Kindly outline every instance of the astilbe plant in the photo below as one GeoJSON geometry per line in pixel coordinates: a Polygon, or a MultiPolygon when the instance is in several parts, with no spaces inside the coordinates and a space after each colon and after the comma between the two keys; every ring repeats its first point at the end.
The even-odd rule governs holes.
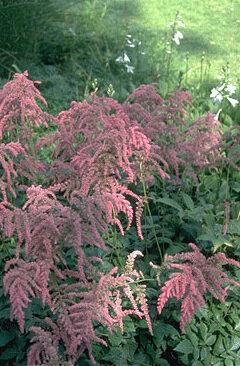
{"type": "MultiPolygon", "coordinates": [[[[158,297],[157,306],[158,313],[160,314],[169,298],[182,299],[180,328],[184,333],[185,324],[190,322],[196,309],[205,304],[204,295],[209,292],[213,297],[224,303],[229,287],[224,284],[233,284],[236,286],[240,287],[240,283],[239,283],[229,277],[222,269],[223,265],[231,264],[240,268],[240,263],[236,260],[227,258],[224,253],[217,253],[207,259],[200,251],[195,244],[191,243],[189,244],[193,251],[194,252],[190,252],[178,254],[172,256],[166,255],[162,267],[169,270],[175,270],[170,274],[169,278],[161,289],[161,295],[158,297]]],[[[161,270],[159,266],[158,271],[161,270]]]]}
{"type": "MultiPolygon", "coordinates": [[[[10,317],[17,320],[21,332],[25,331],[25,310],[35,296],[39,298],[50,314],[45,320],[46,327],[31,326],[29,330],[35,333],[28,356],[28,366],[51,365],[73,366],[86,349],[93,363],[92,342],[98,342],[106,346],[106,341],[96,334],[94,324],[99,322],[111,332],[117,324],[123,332],[123,317],[133,314],[145,319],[151,334],[152,332],[143,273],[134,268],[135,258],[143,254],[137,250],[128,256],[124,273],[119,274],[116,266],[106,274],[101,269],[101,258],[88,255],[90,249],[107,250],[102,234],[108,230],[108,225],[117,225],[123,235],[131,226],[134,218],[133,200],[136,202],[135,220],[139,237],[143,239],[141,229],[141,215],[145,200],[131,188],[141,180],[151,181],[155,172],[164,179],[169,178],[172,166],[178,178],[188,152],[193,149],[194,139],[202,133],[201,154],[211,149],[212,143],[216,144],[219,137],[217,127],[210,115],[197,121],[189,128],[186,117],[187,105],[192,102],[188,93],[177,91],[167,101],[157,95],[153,86],[142,86],[133,93],[125,104],[121,105],[110,98],[100,98],[93,94],[89,100],[81,103],[73,102],[69,110],[61,112],[57,118],[49,117],[36,103],[35,97],[46,103],[26,73],[15,75],[15,80],[6,84],[1,93],[0,117],[1,134],[17,140],[0,146],[0,162],[2,166],[1,189],[3,197],[0,207],[0,227],[3,237],[16,237],[15,257],[6,262],[3,280],[5,294],[9,295],[11,306],[10,317]],[[56,133],[40,139],[36,147],[30,146],[33,142],[31,124],[47,124],[47,118],[57,124],[56,133]],[[19,205],[8,199],[8,192],[18,198],[13,179],[20,175],[27,177],[27,181],[21,185],[24,194],[19,205]],[[37,158],[38,149],[51,144],[53,148],[52,164],[40,163],[37,158]],[[41,169],[46,178],[45,187],[38,185],[36,179],[36,169],[41,169]],[[26,133],[26,139],[21,133],[18,140],[16,124],[26,133]],[[70,262],[65,258],[70,248],[74,253],[70,262]],[[215,140],[211,139],[212,125],[216,126],[215,140]],[[210,132],[203,128],[205,121],[209,122],[210,132]],[[127,223],[120,219],[120,213],[125,215],[127,223]],[[177,150],[176,144],[178,138],[180,149],[181,155],[177,150]],[[58,352],[65,345],[65,354],[58,352]]],[[[221,269],[222,264],[232,264],[240,266],[236,261],[227,259],[224,254],[216,254],[207,260],[194,245],[190,244],[195,252],[166,257],[164,268],[183,271],[171,275],[170,280],[166,282],[158,301],[159,313],[169,297],[183,298],[181,329],[190,320],[196,308],[204,303],[203,295],[208,291],[223,302],[228,291],[222,287],[223,282],[235,283],[221,269]]],[[[193,166],[199,166],[202,157],[193,155],[193,166]]]]}
{"type": "MultiPolygon", "coordinates": [[[[4,286],[5,294],[10,296],[11,308],[11,319],[17,319],[21,332],[25,330],[24,311],[35,296],[40,298],[43,304],[48,304],[50,310],[57,318],[56,325],[51,319],[45,319],[51,327],[51,333],[38,327],[31,327],[39,341],[37,345],[33,345],[28,357],[28,365],[44,363],[53,364],[65,362],[58,354],[59,343],[62,339],[65,345],[68,364],[74,364],[84,350],[88,350],[90,358],[94,361],[91,347],[92,341],[106,342],[96,336],[93,325],[94,320],[104,324],[111,330],[116,323],[123,329],[123,316],[134,313],[140,317],[145,317],[151,331],[151,327],[144,286],[137,286],[136,299],[130,285],[135,280],[137,272],[114,276],[116,268],[105,275],[93,265],[101,258],[86,256],[84,248],[91,246],[106,249],[100,233],[107,231],[107,223],[117,224],[123,235],[124,229],[117,215],[121,212],[126,214],[128,221],[127,229],[131,226],[134,212],[128,197],[136,199],[139,210],[136,216],[139,234],[141,237],[140,218],[143,203],[141,197],[128,189],[127,183],[135,180],[133,161],[147,159],[150,149],[149,142],[138,125],[130,125],[127,115],[122,112],[121,107],[115,101],[106,99],[100,100],[93,97],[93,106],[85,102],[81,105],[73,104],[79,114],[80,125],[78,138],[84,137],[79,146],[75,145],[76,132],[74,128],[78,127],[78,121],[72,110],[68,113],[63,111],[59,118],[59,124],[63,131],[57,132],[53,139],[59,143],[60,151],[55,153],[60,164],[52,165],[52,172],[58,171],[50,187],[33,186],[26,189],[27,201],[21,208],[16,207],[5,199],[1,202],[0,223],[2,233],[7,237],[15,236],[17,240],[15,258],[7,262],[5,267],[4,286]],[[74,264],[69,268],[64,257],[68,248],[73,248],[76,256],[74,264]],[[124,294],[129,300],[130,309],[122,309],[122,298],[124,294]],[[57,199],[63,190],[66,200],[64,205],[57,199]],[[69,124],[73,131],[64,130],[64,124],[69,124]],[[68,174],[62,177],[60,169],[67,169],[68,174]],[[110,117],[115,107],[119,115],[110,117]],[[48,335],[49,342],[43,342],[44,335],[48,335]],[[68,138],[73,139],[72,144],[68,144],[68,138]],[[81,158],[85,160],[85,164],[81,165],[81,158]]],[[[25,92],[35,92],[33,83],[28,80],[26,74],[16,76],[20,89],[19,94],[25,102],[14,105],[17,98],[12,100],[13,109],[19,114],[9,115],[9,124],[3,124],[6,130],[12,131],[11,123],[18,122],[23,123],[24,114],[31,103],[34,110],[34,99],[28,99],[25,92]],[[24,96],[20,92],[25,85],[24,96]]],[[[13,163],[9,158],[9,166],[4,162],[8,157],[3,151],[2,165],[6,173],[7,183],[11,186],[11,174],[16,175],[13,163]]],[[[13,144],[7,149],[14,154],[13,144]]]]}

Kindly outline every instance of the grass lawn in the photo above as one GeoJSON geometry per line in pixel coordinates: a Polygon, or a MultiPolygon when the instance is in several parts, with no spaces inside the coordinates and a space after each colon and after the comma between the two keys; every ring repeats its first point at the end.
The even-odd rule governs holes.
{"type": "Polygon", "coordinates": [[[154,63],[158,62],[159,56],[162,46],[162,38],[167,30],[166,25],[173,21],[177,10],[182,16],[182,20],[186,27],[182,31],[184,37],[177,49],[176,61],[179,69],[185,70],[186,64],[185,62],[186,54],[189,53],[189,65],[193,70],[193,77],[197,78],[199,74],[202,52],[205,52],[205,60],[209,59],[211,64],[211,73],[213,77],[218,75],[223,64],[229,62],[232,74],[236,79],[239,75],[240,53],[240,2],[232,0],[204,0],[200,1],[194,0],[147,0],[111,0],[105,16],[114,26],[125,27],[126,31],[144,42],[146,53],[146,57],[150,58],[154,63]]]}
{"type": "MultiPolygon", "coordinates": [[[[159,80],[166,64],[166,50],[165,46],[167,32],[172,30],[166,26],[174,20],[178,10],[182,17],[181,21],[185,24],[184,28],[178,29],[184,34],[179,46],[174,44],[174,52],[171,70],[175,70],[173,81],[174,87],[178,84],[177,78],[180,71],[184,74],[188,69],[188,81],[185,85],[193,90],[200,80],[201,66],[203,73],[210,68],[209,76],[210,86],[207,82],[207,96],[212,87],[219,85],[219,80],[215,77],[220,74],[222,66],[229,62],[234,85],[239,77],[238,66],[240,62],[240,0],[234,0],[147,0],[74,0],[67,2],[63,0],[49,2],[49,13],[43,13],[39,23],[39,33],[43,33],[29,42],[30,35],[34,33],[34,25],[29,23],[29,28],[19,20],[17,4],[12,16],[10,10],[6,11],[10,24],[16,18],[19,22],[16,34],[7,38],[14,42],[9,52],[4,50],[8,44],[3,44],[3,54],[1,70],[5,67],[9,74],[4,76],[9,78],[17,70],[10,65],[16,64],[21,71],[28,69],[31,78],[43,80],[42,89],[43,95],[47,98],[53,110],[56,106],[67,108],[71,100],[80,99],[86,95],[91,88],[92,83],[95,78],[99,81],[99,90],[106,92],[110,83],[114,86],[118,100],[124,100],[128,94],[140,84],[159,80]],[[132,74],[120,64],[116,62],[116,58],[123,57],[124,49],[131,60],[131,67],[135,68],[132,74]],[[126,45],[126,37],[129,33],[133,36],[131,40],[135,39],[135,46],[141,41],[141,46],[129,49],[126,45]],[[25,50],[27,44],[34,57],[30,57],[25,50]],[[28,43],[18,42],[21,37],[28,39],[28,43]],[[3,61],[10,55],[10,60],[6,66],[3,61]],[[201,63],[202,53],[205,52],[204,62],[201,63]],[[185,60],[188,54],[188,64],[185,60]]],[[[8,27],[8,22],[3,18],[5,32],[12,30],[8,27]]],[[[1,85],[7,80],[3,78],[1,85]]]]}

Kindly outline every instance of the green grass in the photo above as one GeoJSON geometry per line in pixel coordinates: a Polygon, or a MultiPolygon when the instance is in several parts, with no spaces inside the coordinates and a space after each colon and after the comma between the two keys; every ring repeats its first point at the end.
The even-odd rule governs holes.
{"type": "Polygon", "coordinates": [[[91,92],[93,79],[98,78],[99,93],[106,93],[110,82],[116,91],[115,97],[121,101],[134,89],[142,83],[146,84],[160,79],[167,64],[163,60],[166,55],[164,47],[168,25],[175,17],[178,10],[186,27],[180,29],[184,36],[179,46],[175,46],[175,51],[169,74],[173,75],[172,88],[178,85],[178,75],[181,70],[184,82],[186,70],[192,69],[191,73],[188,72],[186,86],[198,92],[202,83],[201,71],[207,70],[210,62],[209,82],[205,89],[205,96],[209,95],[210,88],[219,84],[215,77],[220,74],[222,66],[229,62],[234,82],[239,78],[240,48],[240,0],[167,0],[95,0],[49,1],[49,7],[46,9],[47,0],[39,0],[36,4],[42,11],[38,18],[34,18],[32,12],[28,18],[27,6],[19,7],[16,1],[12,0],[14,6],[2,6],[5,12],[1,13],[3,35],[0,52],[3,56],[0,63],[0,76],[4,78],[1,84],[17,70],[10,65],[15,64],[22,71],[28,69],[31,78],[42,80],[41,92],[49,101],[51,110],[55,112],[67,107],[73,99],[80,100],[91,92]],[[114,61],[122,54],[125,48],[133,64],[136,68],[133,75],[114,61]],[[142,42],[140,50],[145,52],[144,57],[134,49],[125,47],[127,34],[142,42]],[[8,24],[15,24],[15,33],[10,32],[8,24]],[[37,26],[39,32],[32,38],[32,34],[37,26]],[[204,51],[204,60],[201,65],[201,58],[204,51]],[[189,58],[187,66],[186,59],[187,54],[189,58]],[[21,19],[25,19],[22,25],[21,19]]]}
{"type": "Polygon", "coordinates": [[[210,60],[211,64],[211,72],[213,76],[218,75],[223,64],[230,63],[231,70],[234,77],[239,77],[240,50],[240,2],[231,0],[204,0],[200,1],[192,0],[168,0],[167,2],[164,0],[111,0],[109,10],[113,18],[118,19],[119,26],[127,28],[126,32],[130,33],[139,39],[143,40],[147,51],[147,57],[151,59],[155,64],[158,60],[162,46],[162,38],[167,30],[166,25],[173,21],[177,10],[181,14],[185,27],[182,31],[184,38],[179,46],[176,58],[177,64],[179,69],[184,69],[185,65],[185,58],[188,51],[189,55],[189,65],[193,70],[193,76],[199,72],[202,52],[205,52],[206,58],[210,60]]]}

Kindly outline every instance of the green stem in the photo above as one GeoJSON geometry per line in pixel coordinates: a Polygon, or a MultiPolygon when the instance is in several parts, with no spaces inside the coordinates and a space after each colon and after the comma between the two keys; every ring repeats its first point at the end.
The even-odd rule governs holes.
{"type": "Polygon", "coordinates": [[[142,167],[142,163],[140,164],[141,178],[142,178],[141,181],[143,189],[144,197],[146,204],[147,210],[149,215],[151,226],[158,249],[161,260],[162,263],[163,261],[163,257],[159,242],[157,236],[153,220],[151,212],[149,205],[148,200],[145,183],[143,177],[144,179],[142,167]]]}

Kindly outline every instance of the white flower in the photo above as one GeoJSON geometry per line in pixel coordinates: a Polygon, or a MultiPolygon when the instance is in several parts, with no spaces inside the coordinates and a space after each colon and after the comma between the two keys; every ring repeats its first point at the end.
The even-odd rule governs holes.
{"type": "Polygon", "coordinates": [[[127,68],[127,73],[129,73],[133,74],[134,72],[135,67],[133,66],[131,66],[127,64],[125,64],[126,70],[127,68]]]}
{"type": "Polygon", "coordinates": [[[222,86],[217,87],[217,89],[220,93],[225,87],[225,83],[221,85],[222,86]]]}
{"type": "Polygon", "coordinates": [[[214,102],[217,103],[221,103],[223,99],[223,97],[220,93],[216,95],[214,99],[214,102]]]}
{"type": "Polygon", "coordinates": [[[215,98],[216,95],[219,94],[218,90],[215,88],[214,87],[211,91],[210,97],[213,98],[215,98]]]}
{"type": "Polygon", "coordinates": [[[130,60],[130,59],[126,53],[125,51],[124,54],[124,59],[123,57],[124,63],[132,62],[130,60]]]}
{"type": "Polygon", "coordinates": [[[214,99],[214,102],[219,103],[221,103],[223,99],[223,97],[221,93],[218,92],[221,91],[217,88],[213,88],[211,91],[210,97],[214,99]]]}
{"type": "Polygon", "coordinates": [[[178,21],[178,25],[179,27],[183,27],[184,29],[185,25],[182,21],[178,21]]]}
{"type": "Polygon", "coordinates": [[[234,108],[239,102],[238,100],[228,97],[227,99],[234,108]]]}
{"type": "Polygon", "coordinates": [[[230,84],[228,85],[227,86],[225,90],[230,94],[228,95],[230,95],[234,94],[236,90],[236,86],[235,86],[231,84],[230,84]]]}
{"type": "Polygon", "coordinates": [[[174,22],[170,22],[167,26],[169,28],[173,26],[174,24],[174,22]]]}
{"type": "Polygon", "coordinates": [[[127,46],[133,48],[135,47],[134,43],[130,42],[132,41],[127,40],[127,44],[128,42],[127,46]]]}
{"type": "Polygon", "coordinates": [[[222,110],[223,109],[219,109],[214,118],[215,121],[218,121],[219,120],[219,116],[222,110]]]}
{"type": "Polygon", "coordinates": [[[120,56],[118,58],[117,57],[115,61],[119,63],[122,63],[123,62],[123,58],[124,57],[120,56]]]}
{"type": "Polygon", "coordinates": [[[119,63],[126,63],[131,62],[127,54],[126,53],[125,51],[123,55],[124,56],[119,56],[115,61],[119,63]]]}
{"type": "Polygon", "coordinates": [[[123,62],[126,63],[130,62],[130,60],[127,54],[126,53],[125,51],[124,53],[123,62]]]}
{"type": "Polygon", "coordinates": [[[178,45],[180,44],[180,39],[183,39],[183,34],[179,31],[177,31],[174,36],[172,40],[178,45]]]}

